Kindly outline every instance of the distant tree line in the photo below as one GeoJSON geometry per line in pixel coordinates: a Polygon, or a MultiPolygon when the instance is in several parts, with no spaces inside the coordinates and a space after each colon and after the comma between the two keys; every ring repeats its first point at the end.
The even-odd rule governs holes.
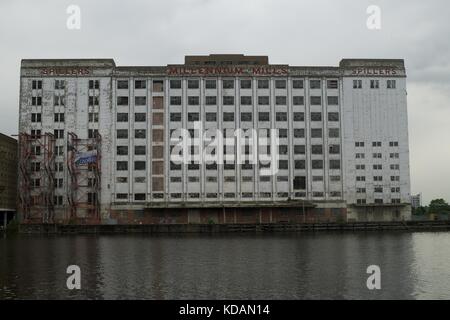
{"type": "Polygon", "coordinates": [[[450,205],[443,199],[433,199],[428,206],[422,206],[418,207],[413,210],[413,214],[419,215],[432,214],[450,214],[450,205]]]}

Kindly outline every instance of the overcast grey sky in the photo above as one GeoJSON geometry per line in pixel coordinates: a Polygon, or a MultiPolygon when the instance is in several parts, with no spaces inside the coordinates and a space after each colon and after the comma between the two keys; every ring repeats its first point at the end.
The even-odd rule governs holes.
{"type": "Polygon", "coordinates": [[[0,37],[1,51],[0,68],[0,111],[0,133],[16,134],[18,126],[19,72],[21,58],[113,58],[118,65],[163,65],[183,62],[185,54],[235,53],[269,55],[269,62],[293,65],[337,65],[341,58],[405,58],[407,73],[412,194],[422,192],[425,202],[438,197],[450,200],[450,2],[443,0],[417,1],[349,1],[324,0],[306,1],[236,0],[90,1],[33,1],[1,0],[0,5],[0,37]],[[69,30],[66,26],[68,15],[65,10],[71,3],[81,8],[81,30],[69,30]],[[369,30],[366,26],[368,15],[365,11],[369,5],[378,5],[381,10],[381,30],[369,30]]]}

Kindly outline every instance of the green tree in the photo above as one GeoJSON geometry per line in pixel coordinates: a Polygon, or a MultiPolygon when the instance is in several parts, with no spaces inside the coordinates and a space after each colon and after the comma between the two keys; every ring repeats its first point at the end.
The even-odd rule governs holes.
{"type": "Polygon", "coordinates": [[[413,214],[418,215],[425,215],[427,213],[428,209],[429,208],[422,206],[418,206],[420,207],[415,208],[413,214]]]}
{"type": "Polygon", "coordinates": [[[443,199],[435,199],[431,201],[429,205],[429,212],[432,213],[438,214],[439,213],[450,213],[450,205],[443,199]]]}

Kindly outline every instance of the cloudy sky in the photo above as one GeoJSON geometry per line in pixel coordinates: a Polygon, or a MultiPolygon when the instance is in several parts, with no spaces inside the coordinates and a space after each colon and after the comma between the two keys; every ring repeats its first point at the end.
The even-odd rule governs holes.
{"type": "Polygon", "coordinates": [[[68,1],[36,1],[2,0],[0,4],[0,86],[1,90],[0,99],[0,133],[17,134],[20,60],[24,58],[114,58],[117,65],[163,65],[183,62],[185,54],[234,53],[269,55],[269,62],[293,65],[338,65],[340,58],[405,58],[408,77],[408,103],[412,193],[422,193],[425,202],[438,197],[450,200],[450,23],[450,2],[443,0],[354,1],[316,0],[312,1],[288,0],[220,0],[110,1],[103,0],[89,1],[72,0],[68,1]],[[371,4],[381,8],[381,30],[369,30],[365,24],[369,16],[366,11],[371,4]],[[78,5],[81,11],[81,30],[69,30],[66,25],[69,15],[66,11],[69,5],[78,5]]]}

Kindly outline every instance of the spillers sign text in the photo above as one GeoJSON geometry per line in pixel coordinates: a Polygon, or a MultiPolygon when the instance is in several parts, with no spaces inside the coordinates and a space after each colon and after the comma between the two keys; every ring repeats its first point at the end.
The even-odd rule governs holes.
{"type": "Polygon", "coordinates": [[[79,67],[57,67],[55,68],[44,68],[40,70],[41,75],[46,76],[82,76],[89,75],[91,71],[87,68],[79,67]]]}
{"type": "Polygon", "coordinates": [[[267,76],[288,75],[289,71],[288,66],[255,66],[249,67],[231,66],[209,67],[197,67],[175,66],[169,66],[167,69],[167,75],[197,75],[201,76],[214,75],[232,75],[267,76]]]}
{"type": "Polygon", "coordinates": [[[361,67],[357,68],[352,69],[352,75],[359,76],[394,76],[399,74],[399,72],[397,68],[391,67],[361,67]]]}

